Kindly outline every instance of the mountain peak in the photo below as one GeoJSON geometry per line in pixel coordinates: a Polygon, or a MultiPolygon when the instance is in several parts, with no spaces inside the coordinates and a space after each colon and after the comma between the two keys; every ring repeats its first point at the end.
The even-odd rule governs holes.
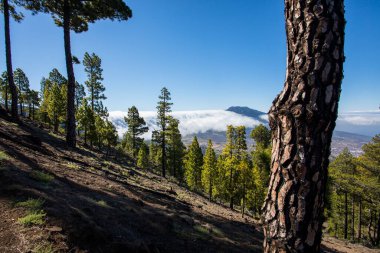
{"type": "Polygon", "coordinates": [[[246,116],[255,118],[259,118],[262,115],[267,115],[264,112],[249,108],[250,107],[242,106],[231,106],[225,111],[229,111],[234,112],[238,114],[246,116]]]}

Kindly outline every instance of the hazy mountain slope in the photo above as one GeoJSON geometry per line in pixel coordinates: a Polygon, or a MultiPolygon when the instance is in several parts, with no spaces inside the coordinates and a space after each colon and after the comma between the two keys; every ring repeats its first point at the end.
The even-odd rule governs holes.
{"type": "MultiPolygon", "coordinates": [[[[79,253],[90,252],[105,252],[109,253],[124,252],[156,253],[163,252],[262,252],[262,232],[260,226],[250,217],[242,218],[240,213],[215,203],[211,203],[205,198],[191,192],[180,186],[150,172],[138,170],[128,159],[105,159],[101,153],[81,147],[77,149],[67,149],[62,137],[50,133],[30,123],[19,126],[0,117],[0,252],[75,252],[79,253]],[[30,207],[20,206],[20,202],[35,199],[41,201],[42,224],[38,225],[23,226],[18,219],[31,213],[30,207]]],[[[326,252],[376,252],[359,245],[353,245],[331,238],[325,238],[323,247],[326,252]]]]}

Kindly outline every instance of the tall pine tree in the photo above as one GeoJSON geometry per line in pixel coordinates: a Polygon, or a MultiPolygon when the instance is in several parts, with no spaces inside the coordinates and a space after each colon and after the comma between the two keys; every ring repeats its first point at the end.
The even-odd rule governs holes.
{"type": "Polygon", "coordinates": [[[170,119],[169,114],[171,111],[171,106],[172,106],[170,93],[166,87],[161,88],[161,93],[159,97],[159,101],[157,107],[157,124],[159,128],[158,132],[159,134],[159,140],[161,148],[161,166],[162,176],[164,177],[166,176],[167,158],[166,150],[167,148],[166,137],[166,133],[169,122],[170,119]]]}
{"type": "Polygon", "coordinates": [[[143,117],[140,117],[138,109],[134,106],[132,106],[132,107],[128,109],[128,113],[127,117],[123,117],[128,126],[128,129],[124,136],[125,148],[130,155],[134,158],[136,158],[141,145],[143,142],[143,138],[139,137],[140,136],[148,131],[148,128],[143,117]]]}

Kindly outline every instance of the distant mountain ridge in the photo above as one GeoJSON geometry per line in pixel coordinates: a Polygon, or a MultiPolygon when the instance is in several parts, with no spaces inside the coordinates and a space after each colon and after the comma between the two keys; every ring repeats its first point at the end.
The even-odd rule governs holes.
{"type": "Polygon", "coordinates": [[[268,121],[262,118],[264,117],[266,118],[267,113],[253,109],[250,108],[245,106],[232,106],[225,110],[228,111],[229,111],[237,113],[245,116],[250,117],[257,119],[259,119],[263,121],[268,121]]]}
{"type": "MultiPolygon", "coordinates": [[[[254,127],[260,124],[268,125],[268,121],[267,114],[261,111],[250,108],[246,106],[232,106],[225,110],[205,110],[183,111],[174,111],[170,114],[175,118],[179,119],[180,123],[179,127],[185,144],[188,146],[196,135],[201,146],[205,147],[209,138],[213,141],[215,149],[219,152],[222,150],[225,143],[225,132],[228,124],[233,126],[243,125],[246,127],[247,137],[247,145],[252,148],[253,142],[249,137],[249,134],[254,127]]],[[[332,155],[336,157],[346,146],[356,156],[361,154],[361,149],[362,145],[370,141],[371,137],[347,131],[341,131],[338,127],[334,132],[332,144],[332,155]]],[[[120,137],[122,137],[128,127],[123,118],[127,116],[127,112],[115,111],[110,113],[110,119],[115,125],[120,137]]],[[[151,136],[151,131],[158,128],[156,121],[156,111],[141,111],[140,114],[145,119],[150,131],[143,136],[148,141],[151,136]]]]}

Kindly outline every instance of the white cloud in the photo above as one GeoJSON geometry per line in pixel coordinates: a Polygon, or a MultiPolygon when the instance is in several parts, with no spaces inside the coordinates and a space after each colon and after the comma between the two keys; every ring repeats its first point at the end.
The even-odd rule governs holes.
{"type": "MultiPolygon", "coordinates": [[[[233,112],[221,110],[198,110],[194,111],[175,111],[171,113],[172,116],[180,120],[179,128],[183,136],[200,133],[204,133],[210,130],[213,131],[225,131],[227,125],[242,125],[251,128],[263,122],[267,122],[267,115],[260,115],[258,119],[256,119],[238,114],[233,112]]],[[[380,111],[358,111],[354,112],[350,112],[340,113],[337,122],[336,130],[344,131],[372,136],[376,134],[380,133],[380,111]]],[[[110,112],[109,118],[115,125],[120,137],[126,132],[127,126],[124,120],[124,116],[127,116],[127,112],[118,111],[110,112]]],[[[150,131],[142,136],[146,139],[151,139],[151,131],[158,128],[156,124],[156,119],[157,113],[154,111],[141,111],[140,114],[145,119],[150,131]]]]}
{"type": "MultiPolygon", "coordinates": [[[[175,111],[171,113],[172,116],[180,121],[179,127],[183,136],[200,133],[204,133],[210,130],[217,131],[225,131],[228,124],[229,125],[243,125],[250,128],[262,123],[261,121],[229,111],[219,110],[200,110],[196,111],[175,111]]],[[[128,112],[114,111],[109,113],[109,118],[115,125],[120,137],[126,132],[127,126],[124,121],[124,116],[126,116],[128,112]]],[[[154,111],[141,111],[140,114],[145,120],[149,128],[149,132],[143,136],[150,139],[152,130],[157,129],[156,118],[157,113],[154,111]]]]}
{"type": "Polygon", "coordinates": [[[353,111],[355,112],[351,112],[341,113],[338,118],[338,121],[342,123],[349,124],[364,126],[369,125],[380,125],[380,111],[353,111]]]}

